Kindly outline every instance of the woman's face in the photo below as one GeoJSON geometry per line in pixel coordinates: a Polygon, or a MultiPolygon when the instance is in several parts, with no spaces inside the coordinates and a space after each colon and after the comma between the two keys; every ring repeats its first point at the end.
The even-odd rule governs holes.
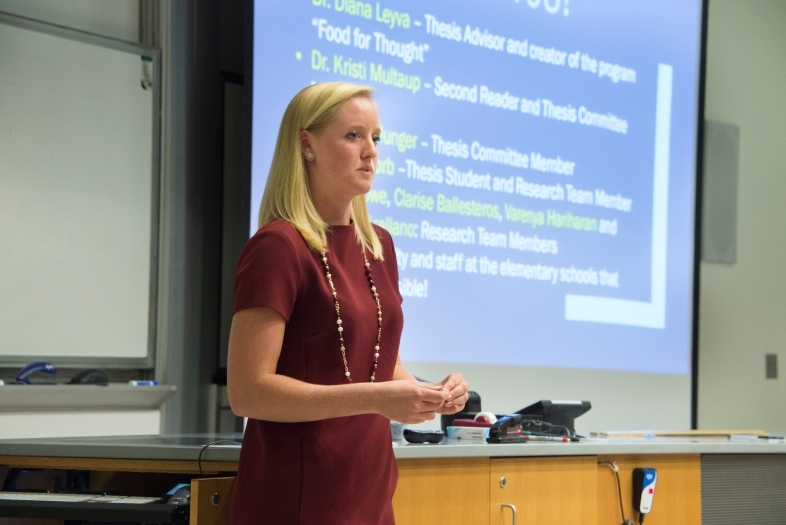
{"type": "Polygon", "coordinates": [[[370,99],[363,97],[357,97],[347,101],[339,108],[337,118],[318,132],[304,130],[301,134],[301,147],[308,166],[312,197],[317,201],[322,201],[334,206],[347,206],[355,196],[366,194],[371,188],[377,161],[377,143],[381,131],[377,109],[370,99]]]}

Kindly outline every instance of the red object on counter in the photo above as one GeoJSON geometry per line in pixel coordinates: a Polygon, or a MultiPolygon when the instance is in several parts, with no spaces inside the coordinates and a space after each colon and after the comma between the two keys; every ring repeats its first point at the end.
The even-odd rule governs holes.
{"type": "Polygon", "coordinates": [[[476,421],[472,419],[454,419],[450,426],[467,427],[471,427],[490,428],[492,425],[492,423],[485,421],[476,421]]]}

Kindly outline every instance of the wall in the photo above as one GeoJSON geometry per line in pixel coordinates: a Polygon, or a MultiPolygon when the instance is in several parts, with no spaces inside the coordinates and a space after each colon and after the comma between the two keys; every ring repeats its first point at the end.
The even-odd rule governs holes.
{"type": "MultiPolygon", "coordinates": [[[[37,412],[33,413],[11,412],[0,413],[0,439],[14,438],[63,437],[88,435],[129,434],[154,434],[160,431],[160,411],[156,410],[135,411],[99,412],[92,411],[66,412],[37,412]]],[[[66,2],[58,0],[0,0],[0,11],[9,13],[129,42],[139,42],[139,0],[70,0],[66,2]]],[[[113,380],[123,379],[118,377],[113,380]]]]}
{"type": "Polygon", "coordinates": [[[786,211],[784,204],[786,193],[786,100],[783,94],[786,83],[786,2],[774,0],[711,0],[709,10],[706,82],[706,119],[739,125],[740,134],[737,263],[732,265],[701,263],[698,424],[700,428],[757,428],[786,431],[786,378],[765,380],[765,354],[774,353],[785,360],[786,322],[786,211]]]}
{"type": "Polygon", "coordinates": [[[152,435],[160,433],[160,410],[131,410],[129,411],[119,411],[35,412],[22,412],[0,413],[0,439],[40,438],[85,437],[116,435],[152,435]]]}
{"type": "MultiPolygon", "coordinates": [[[[528,367],[501,365],[419,363],[403,362],[404,366],[416,376],[438,382],[451,372],[461,372],[474,390],[481,394],[482,409],[498,413],[511,413],[542,399],[563,400],[590,400],[593,408],[574,422],[580,431],[662,428],[672,430],[688,428],[690,420],[690,408],[686,400],[690,398],[690,380],[688,376],[668,375],[600,370],[586,370],[528,367]]],[[[438,428],[440,423],[439,419],[421,424],[421,428],[438,428]]]]}
{"type": "MultiPolygon", "coordinates": [[[[144,37],[144,44],[162,49],[162,118],[160,223],[157,344],[155,378],[164,383],[178,385],[178,394],[163,407],[160,429],[164,432],[175,433],[212,431],[210,383],[218,361],[220,279],[221,275],[222,131],[222,81],[219,71],[218,33],[220,14],[218,0],[67,0],[0,0],[1,11],[123,40],[138,42],[144,37]]],[[[135,373],[145,376],[133,379],[152,379],[153,370],[122,371],[110,370],[110,379],[117,382],[123,374],[135,373]]],[[[0,369],[0,377],[11,378],[16,371],[0,369]]]]}
{"type": "Polygon", "coordinates": [[[9,13],[63,26],[131,42],[139,42],[139,0],[0,0],[0,10],[9,13]]]}

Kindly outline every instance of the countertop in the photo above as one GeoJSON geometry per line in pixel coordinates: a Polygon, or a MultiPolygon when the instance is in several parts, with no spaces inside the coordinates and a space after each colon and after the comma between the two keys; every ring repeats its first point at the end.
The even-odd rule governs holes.
{"type": "MultiPolygon", "coordinates": [[[[479,457],[571,456],[636,454],[786,454],[786,442],[727,442],[680,439],[657,439],[596,439],[575,443],[546,443],[494,444],[463,442],[459,440],[445,440],[439,444],[411,444],[404,442],[393,444],[394,456],[399,459],[422,458],[479,457]]],[[[242,441],[242,434],[185,434],[177,435],[110,437],[0,440],[0,456],[21,456],[196,461],[203,446],[218,440],[242,441]]],[[[240,444],[218,443],[209,447],[202,455],[202,461],[239,461],[240,444]]]]}

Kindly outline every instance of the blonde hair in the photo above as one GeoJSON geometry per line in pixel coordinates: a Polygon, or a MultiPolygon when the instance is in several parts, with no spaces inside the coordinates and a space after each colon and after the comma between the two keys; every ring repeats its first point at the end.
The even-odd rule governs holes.
{"type": "MultiPolygon", "coordinates": [[[[309,86],[297,93],[286,108],[280,127],[273,157],[260,208],[258,224],[260,228],[274,219],[281,219],[290,222],[297,230],[310,248],[318,252],[327,252],[327,233],[330,227],[319,215],[312,201],[306,164],[301,149],[300,135],[302,130],[318,131],[334,121],[342,104],[353,98],[360,97],[371,98],[372,88],[345,82],[326,82],[309,86]]],[[[354,223],[356,240],[366,250],[370,251],[375,259],[383,259],[382,246],[369,218],[364,194],[351,200],[350,216],[354,223]]]]}

